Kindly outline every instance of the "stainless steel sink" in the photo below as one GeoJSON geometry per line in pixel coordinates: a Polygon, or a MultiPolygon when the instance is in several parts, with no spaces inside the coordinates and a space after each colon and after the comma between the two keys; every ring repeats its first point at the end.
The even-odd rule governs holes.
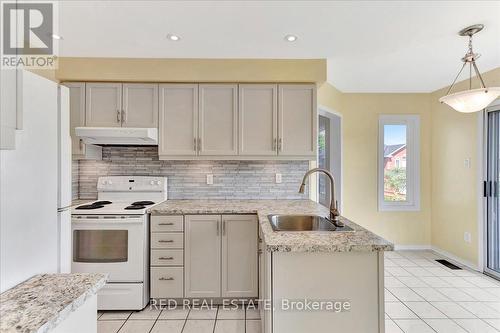
{"type": "Polygon", "coordinates": [[[289,231],[287,232],[296,231],[331,231],[335,232],[350,231],[354,231],[353,229],[347,226],[337,227],[327,219],[327,218],[315,215],[269,215],[268,217],[272,227],[274,231],[289,231]]]}

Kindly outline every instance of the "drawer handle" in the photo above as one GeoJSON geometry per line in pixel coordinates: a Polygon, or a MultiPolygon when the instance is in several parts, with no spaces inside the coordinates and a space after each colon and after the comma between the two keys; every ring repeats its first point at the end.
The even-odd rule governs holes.
{"type": "Polygon", "coordinates": [[[175,241],[173,240],[160,240],[157,242],[164,243],[172,243],[175,241]]]}
{"type": "Polygon", "coordinates": [[[172,277],[167,277],[169,278],[163,277],[159,278],[160,281],[172,281],[175,279],[172,277]]]}
{"type": "Polygon", "coordinates": [[[170,222],[168,223],[160,223],[157,225],[174,225],[174,223],[170,222]]]}
{"type": "Polygon", "coordinates": [[[159,260],[172,260],[175,258],[173,257],[159,257],[159,260]]]}

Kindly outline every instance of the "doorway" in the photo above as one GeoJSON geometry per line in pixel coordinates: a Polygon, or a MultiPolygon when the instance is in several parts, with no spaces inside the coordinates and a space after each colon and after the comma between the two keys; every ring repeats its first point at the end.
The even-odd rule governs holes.
{"type": "Polygon", "coordinates": [[[497,105],[487,110],[485,118],[486,126],[486,178],[484,186],[484,192],[486,207],[485,248],[485,273],[500,280],[500,105],[497,105]]]}
{"type": "MultiPolygon", "coordinates": [[[[333,174],[335,181],[335,187],[334,192],[335,198],[338,203],[339,210],[341,210],[342,184],[342,167],[341,158],[342,154],[341,145],[342,142],[341,137],[341,117],[332,111],[320,107],[318,121],[318,159],[317,163],[318,167],[327,169],[333,174]]],[[[330,184],[326,175],[319,173],[318,182],[318,202],[326,207],[330,207],[330,184]]]]}

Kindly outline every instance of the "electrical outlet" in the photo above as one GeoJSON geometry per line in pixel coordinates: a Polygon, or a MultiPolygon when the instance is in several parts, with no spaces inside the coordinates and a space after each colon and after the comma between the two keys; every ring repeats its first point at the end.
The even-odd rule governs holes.
{"type": "Polygon", "coordinates": [[[464,241],[468,243],[471,243],[471,233],[469,232],[464,232],[464,241]]]}
{"type": "Polygon", "coordinates": [[[471,167],[471,158],[465,158],[464,161],[464,167],[468,169],[472,168],[471,167]]]}
{"type": "Polygon", "coordinates": [[[209,185],[213,185],[213,175],[211,174],[207,174],[206,177],[206,184],[209,185]]]}
{"type": "Polygon", "coordinates": [[[280,173],[276,173],[275,176],[275,181],[277,184],[282,183],[282,174],[280,173]]]}

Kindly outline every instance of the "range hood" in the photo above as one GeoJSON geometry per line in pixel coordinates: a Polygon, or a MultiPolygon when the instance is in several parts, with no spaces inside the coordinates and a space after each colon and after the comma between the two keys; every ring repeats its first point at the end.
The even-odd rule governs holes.
{"type": "Polygon", "coordinates": [[[81,138],[84,143],[98,145],[158,145],[158,128],[133,128],[111,127],[76,127],[75,132],[77,137],[81,138]]]}

